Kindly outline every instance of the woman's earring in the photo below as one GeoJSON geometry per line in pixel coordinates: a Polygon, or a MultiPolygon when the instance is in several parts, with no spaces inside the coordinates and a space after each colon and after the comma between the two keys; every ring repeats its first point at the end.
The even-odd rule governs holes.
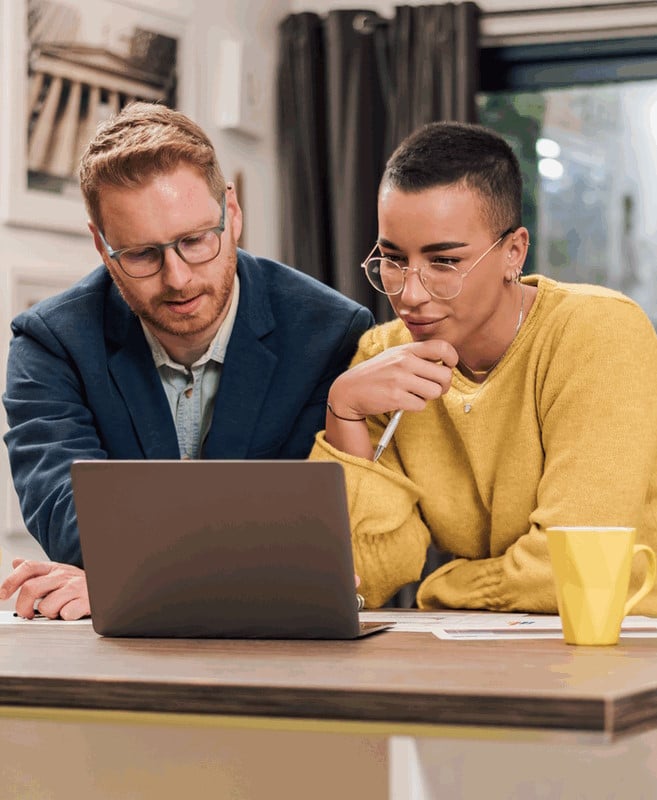
{"type": "Polygon", "coordinates": [[[507,272],[504,277],[504,282],[507,284],[518,283],[522,274],[522,268],[516,268],[515,270],[507,272]]]}

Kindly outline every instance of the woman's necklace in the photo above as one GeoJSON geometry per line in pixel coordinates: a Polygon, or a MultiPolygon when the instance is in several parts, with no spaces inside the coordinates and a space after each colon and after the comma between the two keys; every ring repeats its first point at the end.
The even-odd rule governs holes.
{"type": "Polygon", "coordinates": [[[519,314],[512,340],[504,351],[489,367],[484,370],[475,370],[470,367],[460,358],[460,363],[475,377],[485,376],[479,388],[470,398],[466,403],[465,398],[462,394],[463,409],[466,414],[470,413],[474,402],[482,391],[486,384],[485,382],[488,376],[494,369],[501,360],[516,337],[522,324],[524,316],[524,308],[525,286],[521,282],[520,286],[521,292],[521,301],[519,314]]]}

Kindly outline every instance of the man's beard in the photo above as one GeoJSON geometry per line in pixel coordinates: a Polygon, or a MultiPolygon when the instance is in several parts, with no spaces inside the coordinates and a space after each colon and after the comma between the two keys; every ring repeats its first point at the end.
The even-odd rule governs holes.
{"type": "Polygon", "coordinates": [[[174,336],[191,336],[199,334],[211,327],[218,319],[226,313],[233,286],[237,260],[236,253],[232,253],[224,262],[224,267],[218,276],[217,283],[200,283],[187,288],[183,292],[175,293],[171,291],[165,292],[145,302],[134,294],[118,271],[112,275],[120,293],[133,312],[147,323],[152,329],[174,336]],[[196,312],[189,315],[181,315],[179,318],[162,304],[168,301],[183,301],[200,295],[204,295],[204,307],[202,313],[196,312]]]}

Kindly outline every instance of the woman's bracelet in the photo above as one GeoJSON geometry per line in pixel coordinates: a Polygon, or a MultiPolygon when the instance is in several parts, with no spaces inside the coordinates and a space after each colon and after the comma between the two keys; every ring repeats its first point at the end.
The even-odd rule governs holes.
{"type": "Polygon", "coordinates": [[[327,407],[329,411],[332,415],[338,419],[345,421],[349,421],[354,422],[359,421],[365,421],[366,417],[356,418],[349,418],[341,416],[336,413],[330,403],[327,399],[327,407]]]}

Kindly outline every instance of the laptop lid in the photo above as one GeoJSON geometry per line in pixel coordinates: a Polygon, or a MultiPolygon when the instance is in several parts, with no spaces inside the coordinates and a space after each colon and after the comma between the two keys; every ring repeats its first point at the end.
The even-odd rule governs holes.
{"type": "Polygon", "coordinates": [[[74,497],[94,630],[106,636],[350,639],[383,627],[359,625],[343,466],[329,462],[291,461],[232,461],[100,460],[73,462],[71,469],[74,497]]]}

